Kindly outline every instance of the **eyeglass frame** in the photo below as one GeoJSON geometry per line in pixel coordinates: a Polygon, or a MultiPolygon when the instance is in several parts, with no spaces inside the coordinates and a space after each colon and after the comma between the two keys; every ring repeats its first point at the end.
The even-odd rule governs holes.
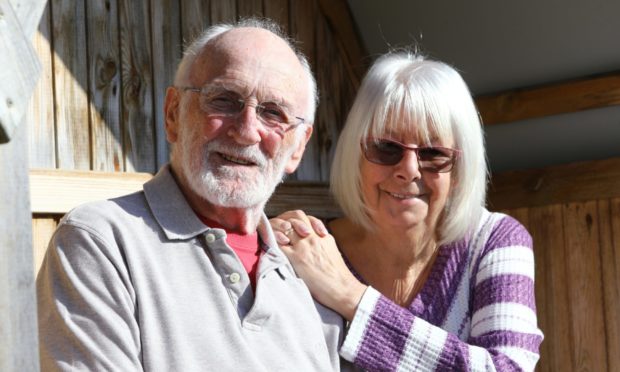
{"type": "Polygon", "coordinates": [[[406,145],[396,140],[385,138],[380,138],[369,137],[365,141],[361,141],[360,144],[362,153],[365,159],[374,164],[385,166],[393,166],[399,164],[405,156],[404,153],[406,149],[412,151],[416,154],[416,158],[418,162],[419,169],[422,170],[434,173],[446,173],[451,172],[457,160],[461,155],[462,151],[461,150],[440,146],[423,146],[415,147],[406,145]],[[391,164],[378,162],[370,159],[367,154],[368,144],[382,142],[388,142],[397,145],[402,150],[401,155],[397,162],[391,164]],[[428,149],[434,149],[447,150],[451,155],[448,162],[440,169],[436,169],[424,167],[420,164],[421,160],[419,152],[428,149]]]}
{"type": "MultiPolygon", "coordinates": [[[[236,100],[242,104],[239,112],[234,113],[210,112],[203,107],[203,101],[200,102],[200,107],[203,112],[208,115],[219,115],[229,117],[236,117],[240,115],[246,107],[254,107],[258,119],[268,128],[275,130],[280,129],[283,133],[297,127],[307,122],[305,118],[289,114],[289,111],[281,105],[272,101],[268,101],[251,105],[247,105],[247,98],[240,98],[236,100]],[[259,114],[266,109],[265,104],[273,104],[288,118],[293,118],[299,121],[296,123],[285,123],[271,124],[259,114]]],[[[202,87],[180,86],[175,86],[175,88],[185,91],[189,91],[199,93],[201,99],[207,98],[210,91],[215,91],[216,87],[223,93],[230,93],[243,97],[242,95],[235,91],[216,85],[206,85],[202,87]]]]}

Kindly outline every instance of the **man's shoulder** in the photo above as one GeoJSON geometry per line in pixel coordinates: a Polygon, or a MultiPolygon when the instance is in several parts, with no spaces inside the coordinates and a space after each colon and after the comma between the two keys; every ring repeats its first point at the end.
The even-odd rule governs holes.
{"type": "Polygon", "coordinates": [[[78,206],[67,213],[60,222],[63,224],[89,226],[113,225],[124,224],[129,219],[136,217],[142,219],[151,214],[143,191],[138,191],[130,194],[115,198],[90,202],[78,206]]]}

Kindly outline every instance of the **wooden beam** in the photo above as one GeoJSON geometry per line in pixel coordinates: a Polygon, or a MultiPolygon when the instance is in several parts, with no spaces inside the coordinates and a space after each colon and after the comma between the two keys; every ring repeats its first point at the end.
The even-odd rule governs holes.
{"type": "Polygon", "coordinates": [[[9,141],[20,124],[27,109],[30,97],[36,85],[41,68],[35,51],[30,41],[23,32],[20,22],[9,0],[0,0],[0,51],[0,66],[3,66],[0,70],[0,143],[5,143],[9,141]]]}
{"type": "Polygon", "coordinates": [[[615,105],[620,105],[620,72],[607,75],[577,80],[528,89],[519,89],[498,94],[477,97],[475,101],[485,125],[490,125],[558,114],[567,113],[615,105]]]}
{"type": "Polygon", "coordinates": [[[547,205],[563,203],[596,200],[620,197],[620,158],[609,158],[611,159],[582,162],[531,170],[505,172],[493,176],[488,196],[489,206],[494,210],[547,205]]]}
{"type": "Polygon", "coordinates": [[[37,324],[34,275],[33,271],[32,232],[30,205],[28,198],[28,149],[27,124],[23,120],[13,133],[13,138],[6,144],[0,144],[0,222],[0,292],[0,372],[39,371],[37,324]]]}
{"type": "Polygon", "coordinates": [[[54,170],[44,169],[32,169],[30,174],[32,213],[47,213],[64,214],[76,206],[90,201],[107,199],[142,190],[142,185],[153,176],[148,173],[133,173],[109,172],[54,170]]]}
{"type": "Polygon", "coordinates": [[[283,212],[290,210],[300,209],[311,215],[322,218],[332,218],[342,216],[342,213],[338,206],[329,192],[329,185],[325,182],[288,181],[278,186],[274,194],[266,206],[265,213],[269,216],[275,216],[283,212]]]}
{"type": "Polygon", "coordinates": [[[338,41],[338,45],[343,54],[344,60],[352,82],[358,87],[368,68],[368,54],[365,49],[362,42],[353,19],[351,12],[345,0],[318,0],[319,6],[321,12],[325,17],[333,33],[338,41]]]}

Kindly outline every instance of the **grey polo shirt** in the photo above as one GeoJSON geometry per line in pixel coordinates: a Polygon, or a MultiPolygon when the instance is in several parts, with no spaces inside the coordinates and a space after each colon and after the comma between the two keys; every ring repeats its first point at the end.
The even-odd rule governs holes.
{"type": "Polygon", "coordinates": [[[258,231],[264,245],[259,261],[256,294],[252,291],[249,278],[239,259],[225,241],[225,231],[207,227],[196,217],[166,166],[139,192],[115,199],[87,204],[72,211],[62,220],[52,239],[37,279],[38,313],[42,370],[137,371],[325,371],[341,369],[337,348],[342,340],[343,322],[338,315],[313,301],[307,288],[295,274],[289,263],[276,244],[267,219],[263,215],[258,231]]]}

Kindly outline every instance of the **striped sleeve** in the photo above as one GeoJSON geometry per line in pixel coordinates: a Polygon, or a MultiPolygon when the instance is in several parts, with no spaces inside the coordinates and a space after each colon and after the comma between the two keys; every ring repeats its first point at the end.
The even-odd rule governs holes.
{"type": "Polygon", "coordinates": [[[472,305],[471,330],[468,340],[461,340],[457,336],[414,315],[407,309],[394,303],[371,287],[367,289],[360,303],[340,352],[342,357],[369,371],[533,371],[539,357],[538,350],[543,335],[538,328],[534,300],[534,264],[530,236],[519,223],[509,217],[500,220],[488,240],[480,259],[473,284],[470,288],[472,305]]]}

